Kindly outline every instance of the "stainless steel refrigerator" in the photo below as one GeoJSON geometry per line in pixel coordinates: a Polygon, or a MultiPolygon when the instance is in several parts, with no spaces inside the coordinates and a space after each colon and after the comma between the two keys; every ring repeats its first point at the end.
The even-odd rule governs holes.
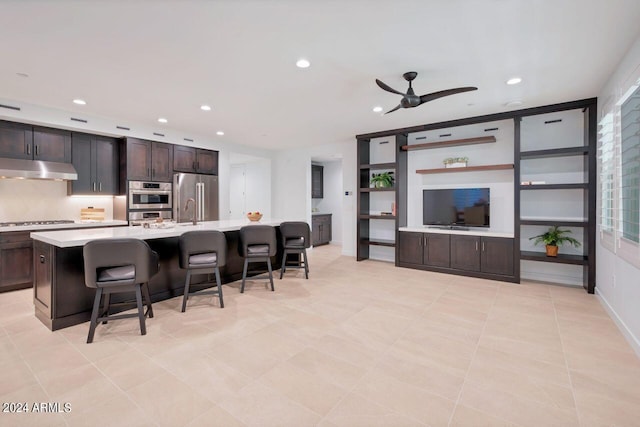
{"type": "Polygon", "coordinates": [[[194,210],[197,205],[196,218],[199,221],[210,221],[219,220],[219,206],[218,177],[211,175],[205,175],[185,173],[174,173],[173,188],[174,193],[173,204],[173,217],[176,222],[189,222],[193,220],[194,210]],[[189,199],[194,200],[188,203],[189,199]]]}

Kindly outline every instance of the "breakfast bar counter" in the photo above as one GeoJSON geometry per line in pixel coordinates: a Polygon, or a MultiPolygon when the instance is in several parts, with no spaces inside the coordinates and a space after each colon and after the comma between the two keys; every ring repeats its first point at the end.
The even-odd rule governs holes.
{"type": "MultiPolygon", "coordinates": [[[[222,283],[229,283],[242,278],[243,260],[238,253],[239,231],[241,227],[254,224],[271,225],[277,228],[282,221],[264,219],[259,222],[250,222],[246,220],[207,221],[194,225],[190,223],[170,224],[151,224],[152,228],[135,227],[97,228],[92,229],[33,232],[30,237],[34,240],[34,259],[35,269],[34,294],[35,316],[51,330],[55,330],[78,324],[89,320],[96,290],[85,287],[82,248],[88,241],[100,239],[133,238],[145,240],[159,256],[160,270],[148,283],[152,301],[156,302],[182,295],[186,276],[186,271],[179,268],[178,257],[178,237],[187,231],[216,230],[224,232],[227,240],[227,261],[225,266],[220,269],[222,283]]],[[[276,233],[278,240],[278,248],[276,256],[271,259],[273,270],[279,269],[283,251],[280,233],[276,233]]],[[[120,295],[113,295],[112,303],[121,302],[120,295]]],[[[198,284],[205,276],[196,276],[192,282],[198,284]]],[[[212,286],[210,283],[204,286],[193,285],[194,290],[212,286]]]]}

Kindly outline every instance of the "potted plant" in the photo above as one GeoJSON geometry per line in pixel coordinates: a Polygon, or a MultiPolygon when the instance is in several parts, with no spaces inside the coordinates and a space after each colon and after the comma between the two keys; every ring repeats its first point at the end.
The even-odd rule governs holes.
{"type": "Polygon", "coordinates": [[[375,188],[388,188],[393,187],[394,178],[393,176],[393,172],[382,172],[378,174],[373,173],[370,180],[371,184],[373,184],[375,188]]]}
{"type": "Polygon", "coordinates": [[[552,226],[548,231],[540,235],[531,237],[529,240],[535,239],[534,244],[544,243],[546,246],[546,255],[554,257],[557,256],[559,246],[565,243],[570,243],[576,248],[580,246],[580,242],[573,238],[565,235],[572,232],[569,230],[563,230],[556,226],[552,226]]]}

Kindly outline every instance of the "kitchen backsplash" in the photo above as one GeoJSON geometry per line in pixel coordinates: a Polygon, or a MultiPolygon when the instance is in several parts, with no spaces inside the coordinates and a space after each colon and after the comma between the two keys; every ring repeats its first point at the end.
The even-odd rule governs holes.
{"type": "Polygon", "coordinates": [[[61,219],[80,220],[80,210],[89,206],[105,209],[105,220],[113,220],[113,196],[67,196],[67,183],[58,181],[32,180],[0,179],[0,222],[13,221],[28,221],[61,219]]]}

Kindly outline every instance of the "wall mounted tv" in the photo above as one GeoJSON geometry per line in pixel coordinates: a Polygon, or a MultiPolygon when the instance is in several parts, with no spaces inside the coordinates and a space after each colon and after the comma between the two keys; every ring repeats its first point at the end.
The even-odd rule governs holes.
{"type": "Polygon", "coordinates": [[[458,188],[456,189],[441,189],[423,190],[423,224],[427,225],[447,227],[490,227],[490,188],[458,188]]]}

